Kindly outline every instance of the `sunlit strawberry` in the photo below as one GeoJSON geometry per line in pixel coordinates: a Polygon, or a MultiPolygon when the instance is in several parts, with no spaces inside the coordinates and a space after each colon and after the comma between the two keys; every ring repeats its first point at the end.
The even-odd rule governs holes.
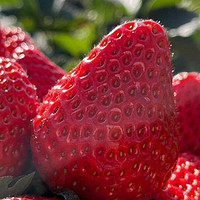
{"type": "Polygon", "coordinates": [[[33,124],[34,128],[34,133],[32,137],[32,147],[34,163],[41,176],[51,188],[69,188],[75,191],[82,199],[101,200],[119,200],[148,199],[154,193],[160,191],[170,176],[172,170],[176,163],[178,151],[178,137],[172,85],[171,58],[168,41],[163,27],[152,21],[135,21],[126,23],[119,26],[106,36],[73,70],[62,78],[48,93],[40,107],[33,124]]]}

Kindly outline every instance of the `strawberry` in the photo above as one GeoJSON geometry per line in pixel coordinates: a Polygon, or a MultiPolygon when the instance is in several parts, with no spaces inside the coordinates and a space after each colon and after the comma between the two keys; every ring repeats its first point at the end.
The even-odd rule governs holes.
{"type": "Polygon", "coordinates": [[[75,68],[61,79],[57,83],[48,93],[40,107],[38,113],[33,122],[34,132],[31,140],[34,163],[40,174],[45,181],[52,188],[69,188],[73,190],[83,199],[108,200],[114,199],[123,200],[147,198],[161,189],[171,175],[171,171],[175,164],[178,156],[178,144],[179,140],[177,130],[172,84],[171,57],[169,46],[165,31],[160,25],[150,20],[145,21],[133,21],[120,25],[104,38],[75,68]]]}
{"type": "Polygon", "coordinates": [[[181,139],[180,146],[180,151],[183,152],[190,152],[197,155],[200,155],[200,130],[199,126],[200,120],[200,74],[198,73],[192,72],[188,73],[186,72],[182,72],[184,73],[177,74],[173,79],[173,83],[174,95],[178,113],[177,116],[178,116],[178,120],[179,126],[178,126],[181,139]]]}
{"type": "Polygon", "coordinates": [[[196,156],[189,153],[182,153],[179,157],[177,162],[176,167],[166,185],[164,189],[156,196],[156,200],[180,200],[182,199],[187,200],[196,200],[200,199],[200,161],[199,157],[196,156]]]}
{"type": "Polygon", "coordinates": [[[65,73],[64,71],[53,63],[36,49],[29,49],[25,50],[20,49],[21,53],[15,57],[14,57],[17,62],[24,68],[28,75],[30,82],[36,86],[37,90],[37,94],[40,100],[42,100],[52,86],[54,86],[58,79],[62,77],[65,73]]]}
{"type": "Polygon", "coordinates": [[[0,200],[60,200],[57,198],[51,197],[51,198],[39,196],[31,195],[30,196],[26,195],[28,196],[23,196],[11,197],[7,197],[0,200]]]}
{"type": "Polygon", "coordinates": [[[25,161],[26,157],[28,153],[29,141],[31,126],[31,119],[36,115],[37,99],[35,88],[29,81],[27,75],[19,64],[13,61],[4,58],[0,58],[0,177],[9,175],[16,176],[20,171],[25,161]]]}
{"type": "Polygon", "coordinates": [[[60,190],[59,190],[55,192],[55,196],[53,197],[48,197],[32,195],[24,195],[11,197],[7,197],[0,200],[57,200],[61,199],[70,200],[80,200],[79,198],[73,191],[69,190],[64,191],[60,190]]]}
{"type": "MultiPolygon", "coordinates": [[[[38,97],[42,100],[50,88],[56,83],[58,79],[62,77],[65,73],[63,70],[53,63],[46,57],[42,54],[36,46],[33,41],[27,33],[23,31],[18,27],[14,27],[10,28],[0,28],[0,35],[1,33],[4,41],[3,46],[6,49],[3,54],[0,51],[0,55],[5,57],[14,58],[24,69],[28,75],[29,79],[30,79],[31,83],[35,85],[37,89],[37,93],[38,97]]],[[[1,47],[3,45],[0,43],[1,47]]],[[[1,36],[0,41],[1,43],[1,36]]]]}
{"type": "Polygon", "coordinates": [[[33,41],[29,35],[26,32],[22,31],[22,29],[18,27],[1,27],[1,33],[3,37],[4,43],[4,45],[6,50],[2,56],[6,57],[10,57],[12,58],[15,53],[17,47],[30,48],[36,48],[36,47],[33,41]]]}

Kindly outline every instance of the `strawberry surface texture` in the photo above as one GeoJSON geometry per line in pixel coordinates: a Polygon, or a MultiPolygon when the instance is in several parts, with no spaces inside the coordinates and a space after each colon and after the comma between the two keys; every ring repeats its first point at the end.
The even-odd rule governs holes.
{"type": "Polygon", "coordinates": [[[37,102],[38,98],[37,98],[35,86],[32,85],[28,79],[27,75],[21,66],[17,63],[4,58],[0,58],[0,177],[9,175],[16,176],[20,171],[27,157],[29,145],[30,132],[32,128],[31,124],[31,120],[36,114],[36,108],[38,104],[37,102]]]}
{"type": "Polygon", "coordinates": [[[162,191],[157,195],[156,200],[199,200],[200,198],[200,161],[199,157],[196,156],[189,153],[183,153],[179,155],[178,161],[176,167],[166,185],[162,191]]]}
{"type": "Polygon", "coordinates": [[[102,40],[73,70],[62,78],[57,83],[48,93],[40,107],[38,113],[33,122],[34,132],[31,140],[34,163],[41,176],[51,188],[68,188],[73,190],[83,199],[99,200],[116,199],[120,200],[139,199],[147,199],[160,190],[169,178],[177,160],[179,139],[177,131],[176,115],[173,96],[171,64],[171,55],[167,38],[164,29],[155,22],[150,20],[127,22],[117,27],[106,36],[102,40]]]}
{"type": "Polygon", "coordinates": [[[42,54],[33,41],[30,36],[19,27],[10,27],[12,28],[4,27],[0,27],[0,48],[1,46],[0,55],[2,56],[14,59],[22,66],[28,75],[30,81],[35,85],[37,89],[37,93],[38,97],[42,100],[52,86],[54,86],[58,79],[62,77],[66,73],[62,69],[50,61],[47,57],[42,54]]]}
{"type": "Polygon", "coordinates": [[[190,152],[196,155],[200,155],[200,130],[199,126],[200,122],[200,74],[195,72],[183,72],[179,74],[178,74],[173,78],[173,82],[174,96],[177,108],[178,114],[177,112],[178,124],[181,142],[180,140],[180,151],[185,152],[190,152]]]}
{"type": "Polygon", "coordinates": [[[51,198],[39,196],[33,196],[29,195],[31,196],[24,196],[10,197],[3,198],[2,200],[60,200],[57,198],[52,198],[51,196],[51,198]]]}

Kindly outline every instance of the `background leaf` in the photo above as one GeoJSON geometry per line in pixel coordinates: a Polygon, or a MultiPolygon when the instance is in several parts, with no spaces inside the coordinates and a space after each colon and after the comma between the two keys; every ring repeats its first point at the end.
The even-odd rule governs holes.
{"type": "Polygon", "coordinates": [[[4,198],[8,196],[15,196],[20,195],[27,189],[31,182],[33,178],[35,173],[33,172],[29,174],[18,178],[12,179],[14,178],[10,176],[0,177],[0,198],[4,198]]]}
{"type": "Polygon", "coordinates": [[[147,6],[149,10],[159,9],[162,8],[171,7],[176,5],[182,1],[180,0],[161,0],[163,1],[159,0],[150,0],[148,1],[146,6],[147,6]]]}
{"type": "Polygon", "coordinates": [[[53,37],[53,41],[61,48],[69,52],[71,56],[77,57],[84,53],[88,53],[87,52],[91,45],[94,40],[95,36],[95,32],[94,27],[92,24],[87,24],[87,25],[80,28],[72,32],[74,33],[71,34],[63,33],[55,33],[53,37]]]}

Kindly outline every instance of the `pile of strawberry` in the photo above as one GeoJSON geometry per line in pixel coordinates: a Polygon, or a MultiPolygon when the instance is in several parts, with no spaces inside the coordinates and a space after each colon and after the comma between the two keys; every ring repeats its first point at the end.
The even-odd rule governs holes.
{"type": "MultiPolygon", "coordinates": [[[[16,177],[24,173],[23,167],[27,159],[29,147],[31,149],[34,166],[43,180],[52,191],[73,191],[78,195],[67,193],[64,199],[111,200],[153,199],[160,200],[195,200],[200,199],[200,101],[200,75],[196,73],[181,73],[172,78],[171,55],[166,34],[162,26],[151,20],[127,22],[117,27],[106,36],[102,40],[71,72],[66,73],[42,54],[28,35],[19,28],[8,28],[0,27],[0,160],[0,179],[10,176],[16,177]]],[[[46,198],[34,196],[8,197],[12,193],[4,193],[5,200],[41,200],[46,198]]],[[[56,196],[50,198],[54,200],[60,198],[56,196]]],[[[0,183],[0,198],[2,188],[0,183]]]]}

